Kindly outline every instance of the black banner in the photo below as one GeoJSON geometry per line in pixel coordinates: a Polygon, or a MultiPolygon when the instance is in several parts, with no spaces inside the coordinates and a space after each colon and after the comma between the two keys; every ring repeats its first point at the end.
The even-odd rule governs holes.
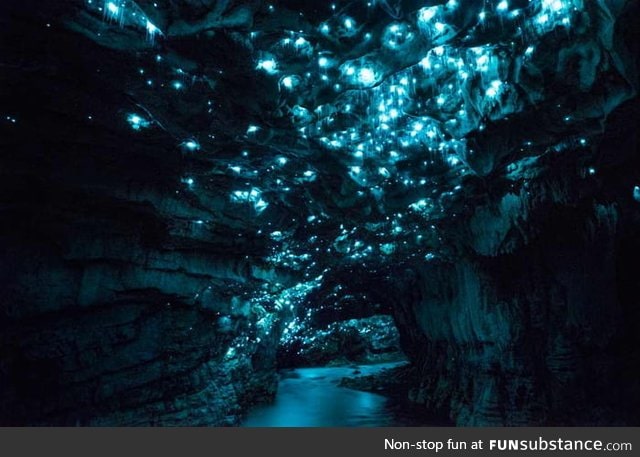
{"type": "Polygon", "coordinates": [[[622,456],[637,456],[640,450],[640,428],[525,428],[370,428],[346,429],[310,428],[265,428],[243,429],[204,428],[0,428],[1,455],[14,456],[18,455],[116,457],[128,455],[161,457],[222,456],[360,456],[441,456],[582,455],[615,454],[622,456]]]}

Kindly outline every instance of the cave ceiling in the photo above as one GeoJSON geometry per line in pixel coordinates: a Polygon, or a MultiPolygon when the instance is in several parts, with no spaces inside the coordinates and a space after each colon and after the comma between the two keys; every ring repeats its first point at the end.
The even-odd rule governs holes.
{"type": "MultiPolygon", "coordinates": [[[[576,0],[406,1],[389,0],[318,2],[314,1],[114,0],[65,0],[45,9],[56,21],[41,15],[43,32],[60,26],[92,43],[77,68],[123,96],[114,103],[77,107],[87,121],[116,131],[123,143],[158,143],[181,153],[173,184],[176,200],[187,201],[194,211],[179,216],[182,222],[206,235],[223,232],[254,240],[253,256],[260,258],[265,280],[272,271],[288,272],[271,282],[291,278],[279,299],[284,307],[305,296],[337,272],[383,277],[397,273],[400,268],[455,256],[457,229],[489,192],[525,194],[530,181],[545,172],[549,158],[571,152],[588,156],[601,136],[606,115],[633,95],[634,76],[616,44],[614,23],[625,2],[576,0]]],[[[326,286],[335,299],[372,289],[355,279],[348,285],[336,279],[326,286]]],[[[598,170],[586,160],[572,171],[587,177],[598,170]]],[[[258,295],[274,290],[257,288],[258,295]]],[[[154,168],[153,156],[145,166],[154,168]]]]}

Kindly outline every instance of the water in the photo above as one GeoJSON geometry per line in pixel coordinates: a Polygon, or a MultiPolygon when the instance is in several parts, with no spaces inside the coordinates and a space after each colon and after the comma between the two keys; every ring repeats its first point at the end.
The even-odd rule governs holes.
{"type": "MultiPolygon", "coordinates": [[[[399,415],[399,405],[388,397],[374,393],[359,391],[339,386],[340,378],[354,376],[355,367],[322,367],[318,368],[303,368],[283,371],[274,403],[257,407],[250,412],[242,425],[248,427],[374,427],[423,425],[420,420],[404,412],[399,415]]],[[[371,375],[384,369],[400,366],[403,362],[357,366],[362,375],[371,375]]]]}

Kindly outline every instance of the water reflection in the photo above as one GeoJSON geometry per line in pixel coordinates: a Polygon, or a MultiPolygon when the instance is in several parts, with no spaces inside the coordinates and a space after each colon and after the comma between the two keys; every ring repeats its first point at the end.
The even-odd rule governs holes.
{"type": "MultiPolygon", "coordinates": [[[[369,427],[427,425],[404,411],[399,415],[398,404],[386,397],[378,394],[353,390],[338,385],[343,377],[353,376],[355,367],[322,367],[288,370],[282,373],[278,390],[274,403],[257,407],[251,411],[242,425],[248,427],[369,427]]],[[[400,366],[403,362],[360,366],[356,368],[364,375],[371,375],[383,369],[400,366]]]]}

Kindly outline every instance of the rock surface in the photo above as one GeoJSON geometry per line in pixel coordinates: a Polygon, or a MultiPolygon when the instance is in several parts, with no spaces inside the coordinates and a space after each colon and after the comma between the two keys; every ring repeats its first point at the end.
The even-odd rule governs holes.
{"type": "Polygon", "coordinates": [[[354,363],[376,363],[401,360],[405,357],[401,351],[398,331],[391,317],[384,315],[377,315],[369,318],[355,319],[334,322],[325,328],[317,329],[298,328],[292,331],[285,328],[278,358],[278,366],[283,368],[292,367],[334,365],[354,363]]]}
{"type": "Polygon", "coordinates": [[[458,425],[640,425],[638,397],[640,283],[637,279],[640,167],[638,132],[638,2],[611,0],[512,1],[508,2],[430,1],[332,2],[175,0],[60,1],[7,0],[0,3],[0,424],[191,425],[233,425],[248,405],[274,396],[279,342],[285,329],[303,339],[330,328],[319,354],[306,347],[304,364],[328,359],[360,339],[361,324],[338,323],[385,314],[397,325],[401,347],[415,369],[406,395],[427,414],[445,415],[458,425]]]}

